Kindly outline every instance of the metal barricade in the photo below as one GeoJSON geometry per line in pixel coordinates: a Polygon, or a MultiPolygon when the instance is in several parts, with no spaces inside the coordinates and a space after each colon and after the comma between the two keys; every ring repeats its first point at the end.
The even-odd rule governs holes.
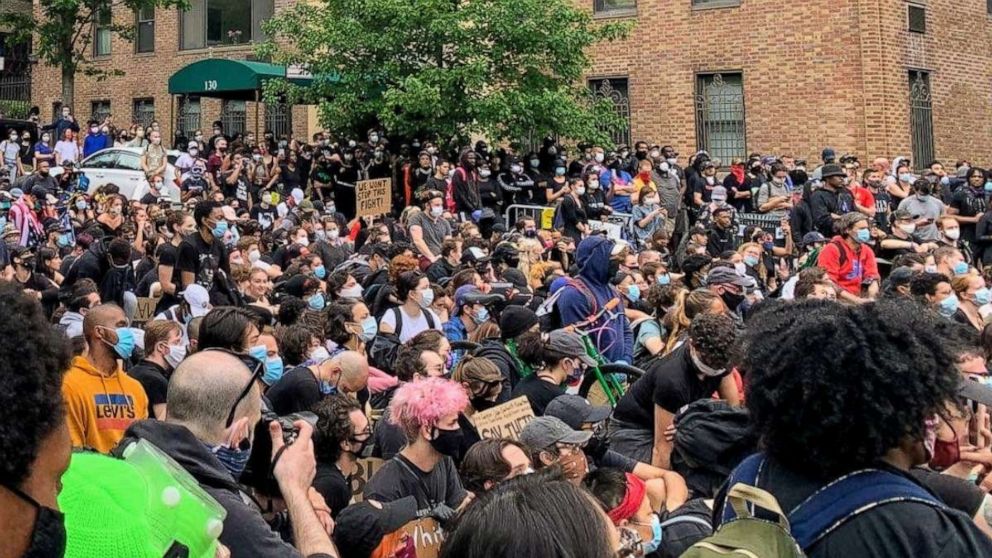
{"type": "MultiPolygon", "coordinates": [[[[504,218],[507,229],[512,229],[515,223],[522,218],[529,218],[534,219],[539,228],[549,230],[553,229],[553,216],[556,208],[552,206],[514,204],[507,207],[504,213],[504,218]]],[[[632,214],[615,212],[598,221],[621,227],[620,236],[625,240],[631,240],[631,234],[630,227],[632,214]]]]}
{"type": "Polygon", "coordinates": [[[775,238],[780,239],[784,238],[781,227],[782,218],[776,215],[764,213],[737,213],[736,218],[738,227],[737,236],[743,238],[745,229],[749,226],[756,226],[765,231],[774,232],[775,238]]]}

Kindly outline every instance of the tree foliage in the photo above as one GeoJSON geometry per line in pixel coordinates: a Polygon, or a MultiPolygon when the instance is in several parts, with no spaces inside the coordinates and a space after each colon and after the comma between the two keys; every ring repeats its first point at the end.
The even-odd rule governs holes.
{"type": "Polygon", "coordinates": [[[600,42],[620,38],[630,30],[627,24],[594,22],[590,14],[575,7],[570,0],[318,0],[300,3],[278,14],[264,26],[271,40],[259,49],[261,54],[281,63],[304,65],[317,77],[313,86],[305,89],[282,83],[270,83],[267,95],[287,94],[294,100],[318,105],[321,122],[336,132],[361,132],[371,123],[383,124],[392,134],[464,138],[476,133],[494,140],[540,137],[549,133],[608,144],[610,131],[623,125],[608,101],[594,101],[582,79],[589,62],[586,52],[600,42]]]}
{"type": "MultiPolygon", "coordinates": [[[[73,102],[75,73],[80,72],[102,79],[112,75],[123,75],[122,71],[116,68],[103,68],[93,64],[92,47],[95,29],[101,14],[113,14],[115,10],[125,9],[132,12],[139,9],[153,7],[187,7],[187,0],[36,0],[37,7],[30,13],[0,13],[0,24],[11,29],[13,42],[33,42],[33,51],[44,64],[61,68],[63,80],[63,102],[70,106],[73,102]]],[[[124,24],[115,20],[103,27],[112,33],[129,41],[133,40],[136,20],[132,17],[124,24]]]]}

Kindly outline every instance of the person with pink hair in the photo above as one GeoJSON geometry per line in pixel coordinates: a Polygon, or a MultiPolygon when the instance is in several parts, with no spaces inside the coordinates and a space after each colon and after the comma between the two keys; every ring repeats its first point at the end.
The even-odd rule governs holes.
{"type": "Polygon", "coordinates": [[[417,501],[419,517],[429,516],[439,521],[442,525],[455,515],[455,510],[467,504],[472,497],[463,487],[453,459],[460,451],[463,435],[459,423],[459,415],[468,404],[468,397],[463,387],[456,382],[437,377],[403,383],[397,390],[389,406],[389,421],[400,428],[406,436],[406,446],[378,470],[365,487],[363,499],[389,502],[413,495],[417,501]]]}

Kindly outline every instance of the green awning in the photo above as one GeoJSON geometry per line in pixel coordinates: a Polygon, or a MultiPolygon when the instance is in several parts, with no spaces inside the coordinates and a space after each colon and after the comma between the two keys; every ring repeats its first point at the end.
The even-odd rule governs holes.
{"type": "MultiPolygon", "coordinates": [[[[261,90],[265,81],[273,79],[286,80],[287,70],[285,66],[261,62],[215,58],[197,61],[182,68],[171,76],[168,83],[170,95],[194,95],[205,97],[227,99],[254,100],[257,92],[261,90]]],[[[288,81],[298,85],[306,86],[313,82],[313,78],[292,78],[288,81]]]]}

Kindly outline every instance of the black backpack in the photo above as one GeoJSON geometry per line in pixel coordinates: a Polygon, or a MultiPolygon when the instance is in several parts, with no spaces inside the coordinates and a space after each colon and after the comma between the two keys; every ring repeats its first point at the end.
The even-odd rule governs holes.
{"type": "Polygon", "coordinates": [[[725,400],[702,399],[689,404],[675,417],[676,433],[671,457],[672,469],[684,477],[688,486],[695,494],[710,498],[714,497],[735,467],[748,456],[757,451],[757,436],[750,427],[749,412],[744,408],[730,406],[725,400]]]}
{"type": "MultiPolygon", "coordinates": [[[[403,344],[400,340],[403,324],[402,314],[399,307],[394,307],[389,310],[393,313],[396,325],[394,333],[379,333],[375,338],[368,352],[371,366],[393,375],[393,365],[403,344]]],[[[430,329],[434,329],[436,325],[430,311],[424,309],[424,315],[430,329]]]]}

